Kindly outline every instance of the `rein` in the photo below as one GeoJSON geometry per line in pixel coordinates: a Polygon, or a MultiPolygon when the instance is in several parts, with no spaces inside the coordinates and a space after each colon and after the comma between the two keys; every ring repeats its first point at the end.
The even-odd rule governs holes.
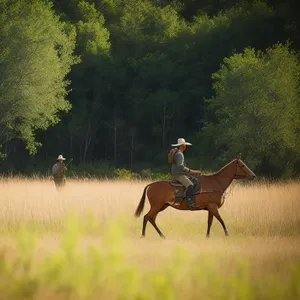
{"type": "Polygon", "coordinates": [[[242,169],[245,175],[246,175],[246,173],[243,168],[244,168],[244,165],[240,166],[239,162],[237,160],[236,163],[235,172],[233,176],[226,176],[219,174],[220,175],[216,174],[216,179],[220,186],[222,190],[223,191],[219,191],[223,194],[224,194],[230,185],[232,183],[233,179],[238,179],[245,178],[242,176],[238,176],[237,174],[238,166],[242,169]],[[227,188],[224,188],[219,179],[219,177],[231,179],[231,180],[227,188]]]}

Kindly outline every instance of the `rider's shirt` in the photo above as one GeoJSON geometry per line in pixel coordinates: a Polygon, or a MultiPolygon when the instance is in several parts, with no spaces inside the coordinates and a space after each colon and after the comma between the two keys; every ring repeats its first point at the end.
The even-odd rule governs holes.
{"type": "Polygon", "coordinates": [[[179,150],[178,150],[174,156],[174,162],[171,167],[171,173],[173,176],[186,174],[187,173],[183,171],[185,166],[184,157],[183,153],[179,150]]]}

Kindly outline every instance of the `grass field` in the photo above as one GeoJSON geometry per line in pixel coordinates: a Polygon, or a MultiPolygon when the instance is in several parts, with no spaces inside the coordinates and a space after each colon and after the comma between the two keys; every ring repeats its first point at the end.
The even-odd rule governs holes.
{"type": "MultiPolygon", "coordinates": [[[[273,184],[260,183],[243,186],[235,184],[228,195],[220,212],[228,228],[230,236],[226,239],[220,224],[214,220],[209,241],[205,237],[208,212],[183,212],[168,208],[157,217],[157,224],[168,239],[162,241],[149,223],[146,239],[140,239],[142,218],[136,219],[133,215],[146,182],[106,181],[89,180],[70,181],[62,192],[57,193],[52,183],[46,180],[0,179],[0,299],[222,299],[300,299],[300,183],[290,182],[273,184]]],[[[147,202],[145,213],[149,207],[147,202]]]]}

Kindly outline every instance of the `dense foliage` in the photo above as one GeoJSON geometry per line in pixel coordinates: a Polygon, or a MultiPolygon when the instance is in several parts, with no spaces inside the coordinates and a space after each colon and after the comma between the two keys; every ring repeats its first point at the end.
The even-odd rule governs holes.
{"type": "Polygon", "coordinates": [[[1,108],[0,123],[2,151],[6,156],[1,170],[24,170],[30,165],[36,168],[49,166],[59,152],[68,157],[73,157],[76,164],[110,163],[113,167],[130,169],[137,171],[147,168],[167,170],[168,166],[166,156],[172,142],[183,136],[194,144],[187,154],[188,162],[191,167],[215,170],[232,159],[241,151],[244,160],[259,174],[270,176],[293,176],[300,173],[300,131],[299,60],[297,53],[300,47],[299,23],[295,10],[297,0],[275,1],[238,1],[208,0],[204,1],[138,0],[77,0],[53,1],[53,6],[47,1],[1,0],[0,53],[1,78],[0,93],[1,108]],[[39,141],[42,145],[35,156],[30,158],[19,139],[25,141],[30,153],[34,152],[39,141]],[[68,92],[69,103],[64,99],[68,92]],[[71,90],[66,89],[69,82],[71,90]]]}
{"type": "Polygon", "coordinates": [[[208,100],[208,106],[215,114],[218,121],[209,123],[204,129],[203,139],[210,140],[217,154],[224,150],[223,155],[227,158],[234,155],[238,151],[245,154],[247,160],[252,166],[260,169],[263,168],[292,175],[295,164],[299,161],[300,149],[300,119],[299,82],[300,66],[296,53],[291,53],[287,47],[280,44],[267,50],[265,54],[261,52],[256,53],[254,49],[248,48],[242,53],[236,54],[224,60],[224,64],[217,73],[213,74],[215,81],[214,87],[217,96],[208,100]]]}
{"type": "Polygon", "coordinates": [[[18,138],[24,140],[30,153],[36,152],[35,131],[39,129],[45,129],[59,122],[58,111],[69,111],[70,105],[65,99],[68,82],[65,78],[75,60],[73,53],[75,45],[75,31],[71,25],[61,23],[49,4],[38,1],[12,0],[1,0],[0,25],[0,103],[1,107],[0,120],[0,144],[9,143],[11,139],[18,138]]]}

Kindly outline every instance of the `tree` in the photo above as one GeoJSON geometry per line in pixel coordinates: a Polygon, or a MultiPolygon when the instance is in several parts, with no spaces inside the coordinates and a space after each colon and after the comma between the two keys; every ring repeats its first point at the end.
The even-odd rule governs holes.
{"type": "Polygon", "coordinates": [[[207,100],[207,107],[214,112],[217,119],[215,123],[209,122],[203,130],[203,137],[209,138],[214,141],[214,147],[221,156],[223,162],[232,159],[236,154],[241,152],[248,163],[259,171],[276,175],[292,175],[296,170],[296,165],[299,161],[300,149],[300,87],[299,82],[300,66],[297,54],[290,50],[288,45],[278,44],[270,48],[266,52],[256,51],[252,48],[246,48],[243,52],[224,59],[224,63],[218,72],[213,73],[215,96],[207,100]]]}
{"type": "MultiPolygon", "coordinates": [[[[33,129],[36,139],[43,143],[36,160],[40,164],[48,157],[55,157],[58,151],[80,163],[90,163],[100,160],[114,161],[116,167],[129,167],[135,170],[145,167],[166,167],[166,153],[172,141],[181,136],[191,139],[194,146],[189,150],[195,164],[203,168],[214,168],[216,159],[222,164],[236,154],[219,135],[219,123],[222,118],[204,99],[213,99],[214,93],[212,74],[218,72],[224,57],[234,57],[234,53],[242,53],[245,48],[254,49],[255,57],[267,64],[267,48],[276,43],[290,41],[290,49],[299,49],[299,25],[296,0],[246,0],[242,1],[232,0],[86,0],[52,0],[58,17],[54,17],[66,37],[74,41],[76,28],[76,47],[74,51],[81,59],[81,63],[74,66],[66,77],[71,81],[69,98],[72,108],[67,115],[52,111],[53,118],[61,117],[61,122],[46,131],[33,129]],[[197,140],[197,133],[205,126],[204,134],[197,140]],[[58,21],[63,20],[73,26],[58,21]]],[[[34,66],[32,74],[44,71],[47,76],[40,76],[41,82],[31,80],[25,83],[18,71],[11,72],[18,67],[23,73],[26,69],[19,63],[29,58],[34,59],[43,55],[30,55],[37,50],[26,51],[32,35],[36,40],[41,37],[41,29],[48,27],[42,34],[43,39],[54,41],[58,35],[47,25],[46,13],[39,8],[35,12],[27,7],[34,7],[37,3],[48,11],[52,11],[46,0],[28,0],[24,10],[11,9],[19,3],[23,4],[26,0],[0,0],[1,18],[0,38],[1,68],[6,64],[5,73],[0,74],[2,82],[7,82],[8,74],[12,73],[11,80],[20,89],[4,89],[5,85],[1,85],[1,117],[2,121],[0,130],[2,141],[10,140],[3,148],[10,156],[6,166],[1,163],[1,170],[8,170],[8,164],[22,167],[18,160],[26,162],[29,157],[19,140],[12,140],[19,136],[10,124],[4,124],[3,116],[9,116],[11,102],[6,99],[13,99],[16,92],[24,97],[38,98],[30,91],[38,92],[53,71],[46,60],[53,47],[59,51],[62,46],[54,46],[49,42],[38,67],[34,66]],[[39,28],[30,25],[29,14],[39,28]],[[18,53],[24,53],[25,58],[21,60],[18,53]],[[46,25],[41,23],[39,18],[46,20],[46,25]],[[5,57],[10,58],[11,69],[5,57]]],[[[291,141],[297,141],[297,128],[286,130],[293,133],[290,139],[284,138],[280,155],[270,156],[270,146],[254,155],[247,156],[261,173],[280,174],[282,161],[287,161],[290,153],[293,158],[297,152],[291,141]]],[[[28,112],[39,108],[35,99],[29,106],[19,105],[19,112],[24,106],[28,112]]],[[[255,77],[266,80],[257,73],[252,79],[254,94],[263,88],[254,81],[255,77]]],[[[259,112],[265,117],[265,103],[255,103],[259,112]]],[[[286,173],[297,170],[296,162],[291,161],[286,173]]],[[[54,89],[67,83],[66,78],[62,76],[54,89]]],[[[244,149],[253,136],[249,133],[250,138],[242,141],[244,149]]],[[[279,140],[270,135],[276,149],[279,140]]],[[[235,103],[228,105],[228,109],[235,110],[235,103]]],[[[16,118],[14,126],[19,126],[20,118],[16,118]]],[[[270,85],[272,80],[268,77],[266,85],[270,85]]],[[[288,124],[280,115],[280,122],[288,124]]],[[[275,71],[275,83],[279,80],[275,71]]],[[[20,128],[22,135],[27,131],[20,128]]],[[[263,68],[256,72],[263,74],[263,68]]],[[[252,131],[256,130],[254,121],[252,131]]]]}
{"type": "Polygon", "coordinates": [[[36,147],[40,144],[35,141],[35,132],[40,129],[44,130],[60,121],[59,112],[69,110],[71,106],[69,102],[65,99],[69,82],[66,78],[71,66],[77,61],[72,52],[75,46],[75,31],[73,26],[60,22],[58,17],[54,13],[50,4],[36,0],[27,1],[23,0],[0,0],[0,64],[1,68],[0,79],[0,103],[1,107],[0,120],[0,145],[17,137],[24,141],[30,153],[36,152],[36,147]]]}
{"type": "Polygon", "coordinates": [[[77,35],[77,43],[76,52],[81,55],[82,62],[74,67],[72,74],[73,86],[76,87],[71,94],[72,103],[74,107],[71,118],[68,125],[70,136],[70,144],[73,153],[73,141],[75,141],[79,150],[80,162],[86,162],[88,151],[93,143],[95,144],[95,137],[97,130],[100,126],[101,122],[101,111],[102,107],[101,90],[104,85],[107,84],[107,80],[102,81],[104,69],[109,62],[110,46],[108,30],[104,26],[105,19],[96,9],[94,5],[84,1],[79,1],[77,7],[76,14],[80,20],[76,23],[77,35]]]}

